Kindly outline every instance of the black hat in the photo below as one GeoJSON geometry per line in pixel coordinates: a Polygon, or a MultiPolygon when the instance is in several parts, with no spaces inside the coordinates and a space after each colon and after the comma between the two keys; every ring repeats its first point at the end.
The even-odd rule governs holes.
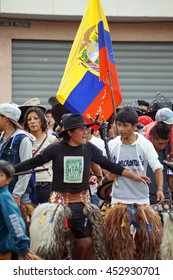
{"type": "Polygon", "coordinates": [[[64,130],[59,133],[59,137],[64,137],[66,134],[68,130],[70,130],[78,128],[83,126],[87,126],[88,127],[93,126],[93,123],[87,124],[83,116],[84,115],[78,114],[67,114],[63,120],[63,124],[64,130]]]}
{"type": "Polygon", "coordinates": [[[160,109],[161,109],[165,107],[170,108],[172,111],[172,102],[161,94],[161,93],[158,92],[151,103],[150,104],[148,110],[144,115],[150,116],[153,120],[155,120],[155,116],[157,111],[160,109]]]}
{"type": "Polygon", "coordinates": [[[53,117],[57,124],[60,125],[61,120],[63,115],[70,113],[72,113],[67,109],[63,106],[63,105],[58,102],[59,103],[54,104],[51,110],[52,114],[53,117]]]}
{"type": "Polygon", "coordinates": [[[112,186],[113,182],[114,181],[109,181],[106,177],[103,181],[103,184],[99,187],[97,191],[97,195],[100,199],[105,200],[106,200],[107,196],[106,195],[106,190],[110,187],[112,186]]]}
{"type": "Polygon", "coordinates": [[[133,108],[136,112],[138,115],[139,116],[143,114],[143,113],[140,109],[138,102],[138,100],[137,99],[133,101],[132,104],[125,104],[124,106],[117,108],[117,113],[121,108],[128,107],[133,108]]]}
{"type": "Polygon", "coordinates": [[[48,102],[51,106],[52,108],[55,104],[59,103],[56,97],[54,96],[53,96],[49,98],[48,101],[48,102]]]}

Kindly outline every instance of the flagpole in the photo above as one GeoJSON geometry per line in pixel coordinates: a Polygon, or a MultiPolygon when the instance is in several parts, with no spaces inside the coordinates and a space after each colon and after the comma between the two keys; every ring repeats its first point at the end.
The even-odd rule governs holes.
{"type": "Polygon", "coordinates": [[[15,173],[14,176],[17,176],[29,174],[42,172],[47,171],[50,169],[48,168],[43,168],[41,169],[36,169],[24,171],[15,173]]]}
{"type": "Polygon", "coordinates": [[[113,108],[114,122],[115,122],[116,115],[116,111],[115,100],[113,90],[112,81],[110,73],[110,71],[109,69],[107,73],[108,73],[109,84],[110,86],[111,96],[113,108]]]}
{"type": "MultiPolygon", "coordinates": [[[[102,122],[100,127],[102,131],[102,139],[104,140],[106,152],[107,154],[107,156],[110,160],[110,154],[107,141],[107,126],[106,122],[102,122]]],[[[111,94],[113,109],[114,121],[115,123],[116,111],[115,100],[113,92],[112,80],[111,79],[110,71],[108,70],[107,74],[108,73],[109,84],[111,93],[111,94]]]]}

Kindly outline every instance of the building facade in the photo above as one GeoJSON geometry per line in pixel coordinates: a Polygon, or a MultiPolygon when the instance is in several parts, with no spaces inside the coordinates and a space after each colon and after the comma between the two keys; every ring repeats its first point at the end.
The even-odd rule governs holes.
{"type": "MultiPolygon", "coordinates": [[[[34,97],[38,97],[43,105],[49,107],[48,102],[48,98],[56,95],[64,70],[68,55],[79,25],[87,4],[87,0],[66,0],[62,1],[58,0],[12,0],[0,0],[0,103],[12,101],[20,105],[29,99],[34,97]]],[[[101,0],[102,5],[109,24],[120,82],[124,104],[129,104],[136,99],[144,99],[150,102],[154,97],[158,91],[173,102],[173,75],[173,1],[169,0],[162,1],[158,0],[143,1],[141,0],[101,0]]]]}

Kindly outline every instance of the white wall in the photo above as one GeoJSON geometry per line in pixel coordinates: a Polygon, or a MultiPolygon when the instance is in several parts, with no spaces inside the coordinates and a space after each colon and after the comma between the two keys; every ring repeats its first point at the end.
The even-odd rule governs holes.
{"type": "MultiPolygon", "coordinates": [[[[82,16],[88,1],[86,0],[0,0],[0,16],[11,14],[26,15],[43,15],[51,17],[57,15],[62,16],[62,15],[66,16],[71,15],[78,16],[76,15],[82,16]]],[[[158,18],[169,19],[173,18],[173,0],[110,0],[101,0],[102,5],[106,16],[110,16],[118,18],[129,17],[154,17],[158,18]]]]}

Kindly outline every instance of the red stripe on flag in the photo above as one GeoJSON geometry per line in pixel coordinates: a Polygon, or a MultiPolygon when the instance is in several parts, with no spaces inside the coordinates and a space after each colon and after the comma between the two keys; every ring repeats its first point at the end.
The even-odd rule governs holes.
{"type": "MultiPolygon", "coordinates": [[[[110,77],[112,85],[112,90],[114,95],[116,108],[120,105],[122,101],[122,96],[119,81],[117,72],[115,64],[111,64],[113,63],[108,60],[107,48],[105,47],[99,51],[100,57],[100,61],[103,63],[100,63],[100,79],[105,83],[110,86],[109,74],[110,76],[110,77]]],[[[111,95],[111,91],[110,89],[110,93],[111,95]]]]}
{"type": "Polygon", "coordinates": [[[111,117],[113,110],[112,100],[111,97],[110,88],[107,84],[94,100],[87,108],[84,112],[83,114],[87,119],[88,114],[94,119],[99,109],[101,104],[102,104],[102,99],[106,91],[105,101],[104,99],[103,104],[102,106],[100,115],[98,119],[99,121],[106,120],[110,117],[111,117]],[[104,114],[102,113],[103,111],[104,113],[104,114]],[[103,120],[102,118],[103,116],[103,120]]]}

